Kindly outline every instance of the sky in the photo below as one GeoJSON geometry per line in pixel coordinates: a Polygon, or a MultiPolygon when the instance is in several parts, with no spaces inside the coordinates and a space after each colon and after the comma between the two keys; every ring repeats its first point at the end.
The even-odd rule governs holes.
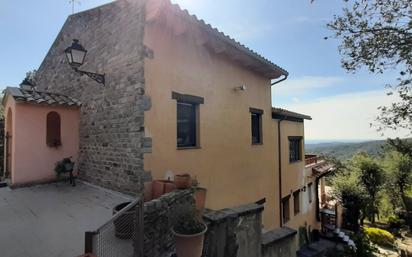
{"type": "MultiPolygon", "coordinates": [[[[386,95],[385,85],[395,81],[397,71],[389,71],[382,75],[371,74],[364,70],[351,75],[341,68],[338,49],[339,41],[335,39],[324,40],[324,37],[333,35],[326,27],[326,23],[332,19],[334,14],[340,14],[343,4],[343,0],[318,0],[313,3],[309,0],[171,0],[192,13],[254,50],[288,71],[290,75],[288,79],[272,88],[272,105],[309,115],[314,119],[305,122],[305,135],[307,140],[326,140],[330,141],[383,139],[396,136],[403,137],[408,136],[407,131],[385,131],[384,137],[371,126],[378,112],[377,107],[391,103],[395,99],[386,95]]],[[[69,0],[40,0],[36,1],[18,0],[0,0],[0,59],[0,89],[9,86],[17,86],[25,76],[26,71],[37,69],[72,9],[69,0]]],[[[79,0],[74,6],[76,12],[110,2],[106,0],[79,0]]]]}

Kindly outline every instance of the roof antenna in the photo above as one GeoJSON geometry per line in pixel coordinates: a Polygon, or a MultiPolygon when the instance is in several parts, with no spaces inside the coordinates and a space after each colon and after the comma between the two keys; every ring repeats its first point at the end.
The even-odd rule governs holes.
{"type": "Polygon", "coordinates": [[[76,3],[79,4],[81,4],[80,0],[69,0],[69,2],[72,6],[72,14],[74,14],[74,8],[76,3]]]}

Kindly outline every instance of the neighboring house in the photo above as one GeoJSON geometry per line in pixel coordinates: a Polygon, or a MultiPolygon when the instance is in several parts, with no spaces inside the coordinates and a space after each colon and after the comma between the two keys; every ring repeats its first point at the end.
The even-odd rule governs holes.
{"type": "Polygon", "coordinates": [[[5,147],[4,151],[5,161],[5,176],[10,179],[10,185],[17,186],[45,182],[55,179],[56,175],[54,169],[56,162],[66,157],[73,157],[76,161],[79,147],[79,114],[80,102],[73,98],[54,93],[40,92],[18,88],[13,88],[7,87],[4,93],[3,104],[6,110],[5,119],[5,147]]]}
{"type": "MultiPolygon", "coordinates": [[[[304,121],[308,116],[272,107],[271,94],[272,86],[289,76],[286,71],[200,20],[166,0],[120,0],[93,9],[69,16],[39,69],[35,92],[62,94],[81,101],[80,113],[70,108],[31,105],[33,110],[38,110],[36,134],[45,134],[46,112],[57,111],[62,119],[62,136],[66,131],[65,114],[79,115],[78,126],[70,129],[74,142],[79,142],[77,163],[79,176],[85,180],[98,185],[131,194],[142,192],[143,182],[164,178],[170,174],[191,173],[207,191],[206,208],[219,209],[254,202],[264,203],[263,224],[267,230],[285,225],[297,229],[305,224],[317,227],[315,205],[316,178],[305,172],[304,137],[304,121]],[[104,73],[106,82],[103,86],[85,76],[80,76],[67,63],[64,51],[71,44],[73,39],[77,39],[89,51],[82,69],[104,73]]],[[[7,89],[5,113],[14,111],[16,116],[6,114],[6,121],[12,119],[14,128],[21,126],[17,123],[19,110],[12,109],[30,105],[18,103],[15,93],[19,89],[7,89]]],[[[43,169],[50,170],[57,161],[69,153],[62,152],[58,155],[50,155],[43,169]]],[[[47,146],[44,138],[40,138],[30,147],[41,145],[41,150],[45,153],[56,151],[47,146]]],[[[14,153],[14,161],[30,153],[20,154],[14,153]]],[[[15,166],[16,174],[24,171],[15,166]]],[[[16,131],[13,140],[20,137],[16,131]]],[[[22,143],[16,142],[16,149],[22,143]]]]}

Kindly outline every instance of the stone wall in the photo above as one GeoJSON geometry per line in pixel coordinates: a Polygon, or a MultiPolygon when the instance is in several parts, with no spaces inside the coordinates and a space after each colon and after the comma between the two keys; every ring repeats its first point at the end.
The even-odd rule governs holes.
{"type": "MultiPolygon", "coordinates": [[[[212,210],[205,210],[203,217],[205,222],[208,226],[208,230],[205,236],[203,253],[202,257],[296,257],[296,251],[295,236],[297,233],[295,230],[285,227],[273,230],[262,234],[262,216],[263,206],[255,204],[248,204],[233,208],[229,208],[216,211],[212,210]]],[[[177,190],[164,195],[157,199],[145,203],[144,224],[144,257],[167,257],[174,256],[175,250],[175,238],[171,231],[172,225],[172,213],[182,204],[187,203],[194,204],[194,199],[193,190],[177,190]]]]}
{"type": "Polygon", "coordinates": [[[207,257],[211,256],[216,257],[248,257],[252,256],[257,257],[261,257],[261,230],[263,206],[255,204],[249,204],[235,208],[225,209],[217,211],[208,210],[204,215],[204,219],[208,225],[208,231],[206,235],[203,257],[207,257]]]}
{"type": "Polygon", "coordinates": [[[174,236],[171,231],[172,225],[172,221],[171,214],[178,208],[180,204],[189,203],[194,204],[193,190],[177,190],[164,195],[157,199],[145,203],[144,218],[144,257],[168,257],[175,252],[175,241],[174,236]]]}
{"type": "Polygon", "coordinates": [[[85,180],[101,186],[106,187],[129,194],[134,194],[141,191],[143,182],[150,179],[150,173],[145,172],[143,168],[143,153],[150,151],[151,139],[144,136],[144,111],[150,108],[150,100],[145,94],[144,69],[144,47],[143,43],[145,19],[144,0],[120,0],[90,10],[69,16],[43,62],[37,72],[38,80],[37,89],[66,94],[76,98],[82,102],[80,122],[80,139],[78,167],[80,177],[85,180]],[[72,39],[78,39],[88,52],[86,57],[85,64],[79,69],[106,74],[106,85],[99,84],[86,76],[82,76],[74,71],[66,61],[64,51],[72,43],[72,39]]]}
{"type": "Polygon", "coordinates": [[[287,227],[283,227],[264,233],[262,236],[262,257],[295,257],[297,249],[296,250],[295,236],[297,232],[294,230],[287,227]]]}

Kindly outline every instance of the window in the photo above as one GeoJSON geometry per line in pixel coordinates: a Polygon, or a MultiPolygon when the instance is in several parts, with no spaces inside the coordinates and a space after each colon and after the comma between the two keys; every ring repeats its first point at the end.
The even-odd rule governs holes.
{"type": "Polygon", "coordinates": [[[290,196],[289,196],[282,198],[282,220],[283,224],[284,224],[289,221],[290,217],[290,213],[289,200],[290,196]]]}
{"type": "Polygon", "coordinates": [[[308,189],[308,197],[309,203],[312,203],[312,183],[309,183],[307,187],[308,189]]]}
{"type": "Polygon", "coordinates": [[[262,136],[262,118],[263,110],[252,108],[250,108],[251,116],[251,124],[252,140],[252,144],[261,144],[263,143],[262,136]]]}
{"type": "Polygon", "coordinates": [[[60,115],[56,112],[50,112],[47,114],[46,139],[46,144],[50,147],[57,147],[61,145],[61,126],[60,115]]]}
{"type": "Polygon", "coordinates": [[[172,99],[177,99],[177,147],[181,149],[190,148],[195,148],[199,146],[199,128],[198,124],[199,122],[199,104],[203,104],[204,102],[203,98],[195,96],[189,95],[180,94],[172,91],[172,99]]]}
{"type": "Polygon", "coordinates": [[[197,123],[196,119],[197,105],[183,102],[178,102],[177,105],[177,147],[193,147],[197,146],[197,123]]]}
{"type": "Polygon", "coordinates": [[[294,207],[294,215],[297,215],[300,211],[300,190],[298,190],[293,193],[294,207]]]}
{"type": "Polygon", "coordinates": [[[301,160],[301,145],[302,137],[289,137],[289,156],[290,162],[296,162],[301,160]]]}

